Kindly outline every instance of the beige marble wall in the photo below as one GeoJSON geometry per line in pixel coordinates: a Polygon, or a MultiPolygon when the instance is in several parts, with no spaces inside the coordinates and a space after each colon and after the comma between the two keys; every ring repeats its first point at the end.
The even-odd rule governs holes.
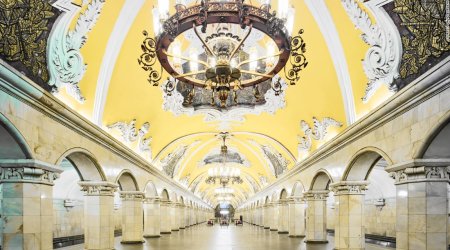
{"type": "Polygon", "coordinates": [[[375,200],[365,200],[365,228],[367,234],[372,234],[392,237],[396,237],[395,224],[396,226],[396,213],[395,198],[389,198],[385,200],[385,205],[381,207],[379,205],[378,207],[374,205],[375,200]]]}
{"type": "Polygon", "coordinates": [[[54,220],[53,231],[53,238],[73,236],[78,235],[82,235],[84,232],[84,204],[83,200],[72,200],[73,206],[69,207],[64,207],[64,199],[54,199],[53,202],[54,215],[53,222],[54,220]]]}

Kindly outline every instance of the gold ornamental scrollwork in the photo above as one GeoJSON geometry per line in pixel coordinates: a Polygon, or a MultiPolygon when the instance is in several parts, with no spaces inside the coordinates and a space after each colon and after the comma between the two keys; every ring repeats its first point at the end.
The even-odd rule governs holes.
{"type": "Polygon", "coordinates": [[[46,51],[47,43],[46,34],[48,31],[48,25],[50,20],[56,14],[52,11],[52,7],[48,0],[0,0],[0,56],[8,61],[21,63],[30,71],[32,75],[41,79],[46,83],[49,79],[46,61],[46,51]]]}
{"type": "Polygon", "coordinates": [[[403,54],[400,70],[400,74],[402,78],[418,73],[420,68],[424,65],[431,56],[436,57],[440,57],[445,52],[450,50],[450,46],[448,38],[449,35],[447,31],[446,14],[448,4],[447,0],[394,0],[394,12],[397,13],[401,21],[400,25],[405,27],[410,34],[402,34],[403,54]]]}

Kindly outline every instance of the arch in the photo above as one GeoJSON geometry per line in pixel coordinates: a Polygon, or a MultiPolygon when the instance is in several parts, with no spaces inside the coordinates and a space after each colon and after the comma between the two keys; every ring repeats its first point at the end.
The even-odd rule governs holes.
{"type": "Polygon", "coordinates": [[[280,193],[279,198],[281,200],[283,200],[287,198],[288,194],[285,188],[283,188],[280,193]]]}
{"type": "Polygon", "coordinates": [[[332,179],[330,174],[325,170],[324,169],[320,169],[315,175],[311,183],[309,191],[310,190],[328,190],[328,188],[330,183],[333,183],[333,179],[332,179]]]}
{"type": "Polygon", "coordinates": [[[89,151],[85,149],[81,148],[71,148],[62,154],[58,159],[55,164],[59,166],[66,160],[70,162],[73,165],[82,181],[106,181],[106,177],[104,173],[102,168],[93,154],[89,151]]]}
{"type": "Polygon", "coordinates": [[[299,197],[303,196],[303,192],[305,191],[304,186],[301,181],[300,182],[299,180],[295,182],[291,190],[291,196],[294,196],[299,197]]]}
{"type": "Polygon", "coordinates": [[[388,165],[392,165],[392,162],[385,152],[375,147],[367,147],[358,151],[352,158],[343,175],[342,180],[345,181],[349,180],[352,181],[356,181],[367,180],[368,177],[373,167],[378,163],[380,159],[384,159],[388,165]]]}
{"type": "Polygon", "coordinates": [[[264,204],[266,205],[269,204],[270,201],[269,196],[266,196],[264,204]]]}
{"type": "MultiPolygon", "coordinates": [[[[164,188],[161,192],[161,195],[160,196],[162,201],[170,201],[169,191],[168,193],[167,189],[164,188]]],[[[191,203],[192,205],[192,200],[191,203]]]]}
{"type": "Polygon", "coordinates": [[[33,159],[33,154],[23,136],[19,131],[4,115],[0,113],[0,159],[33,159]]]}
{"type": "Polygon", "coordinates": [[[117,183],[118,184],[121,191],[138,191],[140,190],[138,186],[137,182],[134,176],[129,169],[125,169],[121,171],[115,181],[115,183],[117,183]]]}
{"type": "Polygon", "coordinates": [[[144,189],[145,197],[157,197],[158,195],[156,187],[154,183],[152,182],[154,181],[148,181],[144,189]]]}
{"type": "Polygon", "coordinates": [[[433,127],[425,138],[424,142],[422,146],[414,158],[434,159],[441,158],[450,158],[450,110],[443,119],[437,125],[433,127]]]}
{"type": "Polygon", "coordinates": [[[180,195],[179,200],[180,203],[184,205],[184,200],[183,196],[180,195]]]}

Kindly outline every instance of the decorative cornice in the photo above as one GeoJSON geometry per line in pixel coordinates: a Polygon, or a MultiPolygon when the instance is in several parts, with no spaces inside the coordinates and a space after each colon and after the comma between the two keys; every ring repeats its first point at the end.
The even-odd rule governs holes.
{"type": "Polygon", "coordinates": [[[320,200],[324,200],[325,201],[327,199],[329,192],[328,190],[322,191],[318,191],[312,190],[304,193],[305,200],[310,201],[320,200]]]}
{"type": "Polygon", "coordinates": [[[83,6],[87,6],[84,12],[80,14],[76,22],[74,30],[69,30],[73,18],[78,12],[80,8],[74,5],[72,1],[64,0],[60,0],[52,5],[65,12],[53,29],[52,34],[49,40],[48,55],[48,63],[50,76],[49,85],[53,86],[55,92],[61,88],[65,87],[68,94],[75,98],[79,102],[83,103],[86,99],[82,94],[78,85],[85,73],[87,66],[80,51],[87,41],[87,35],[95,25],[99,17],[104,4],[106,0],[93,0],[88,4],[88,0],[83,0],[83,6]]]}
{"type": "Polygon", "coordinates": [[[0,183],[35,183],[49,185],[54,185],[54,181],[58,178],[62,170],[52,165],[42,162],[35,160],[0,160],[0,183]]]}
{"type": "Polygon", "coordinates": [[[85,196],[114,196],[115,191],[117,190],[118,186],[117,184],[111,182],[101,181],[102,182],[94,181],[81,181],[77,183],[83,188],[81,190],[85,192],[85,196]]]}
{"type": "Polygon", "coordinates": [[[305,201],[304,197],[296,196],[292,196],[288,198],[288,203],[291,204],[304,204],[305,202],[305,201]]]}
{"type": "Polygon", "coordinates": [[[334,192],[334,195],[361,195],[365,194],[365,190],[367,190],[367,186],[369,185],[369,181],[342,181],[340,182],[334,183],[330,185],[331,190],[334,192]]]}
{"type": "Polygon", "coordinates": [[[386,169],[386,170],[395,181],[396,185],[409,183],[420,182],[450,182],[450,159],[417,159],[411,161],[399,164],[394,165],[386,169]]]}
{"type": "Polygon", "coordinates": [[[364,97],[362,98],[363,102],[367,102],[373,96],[376,91],[382,84],[386,84],[390,91],[394,92],[398,92],[398,87],[393,83],[395,79],[399,77],[399,68],[401,57],[401,41],[396,39],[398,35],[392,33],[392,29],[390,29],[389,25],[395,25],[391,22],[383,21],[379,19],[387,19],[386,15],[374,15],[376,19],[380,24],[374,24],[369,17],[369,15],[361,8],[356,0],[340,0],[349,17],[357,29],[361,30],[362,34],[362,39],[367,45],[371,46],[366,53],[365,58],[362,63],[365,73],[369,80],[366,89],[364,97]]]}
{"type": "Polygon", "coordinates": [[[160,204],[161,200],[159,197],[144,197],[143,199],[143,203],[146,204],[160,204]]]}
{"type": "Polygon", "coordinates": [[[120,191],[119,194],[121,199],[123,200],[138,201],[142,201],[144,198],[145,197],[143,192],[139,191],[120,191]]]}

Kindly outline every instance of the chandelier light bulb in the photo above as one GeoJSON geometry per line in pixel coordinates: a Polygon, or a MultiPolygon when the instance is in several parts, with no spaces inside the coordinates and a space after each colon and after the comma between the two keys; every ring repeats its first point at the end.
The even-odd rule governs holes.
{"type": "MultiPolygon", "coordinates": [[[[181,43],[179,41],[175,41],[172,45],[172,54],[177,55],[181,55],[181,43]]],[[[181,66],[182,60],[178,57],[174,57],[173,59],[174,67],[179,69],[181,66]]]]}

